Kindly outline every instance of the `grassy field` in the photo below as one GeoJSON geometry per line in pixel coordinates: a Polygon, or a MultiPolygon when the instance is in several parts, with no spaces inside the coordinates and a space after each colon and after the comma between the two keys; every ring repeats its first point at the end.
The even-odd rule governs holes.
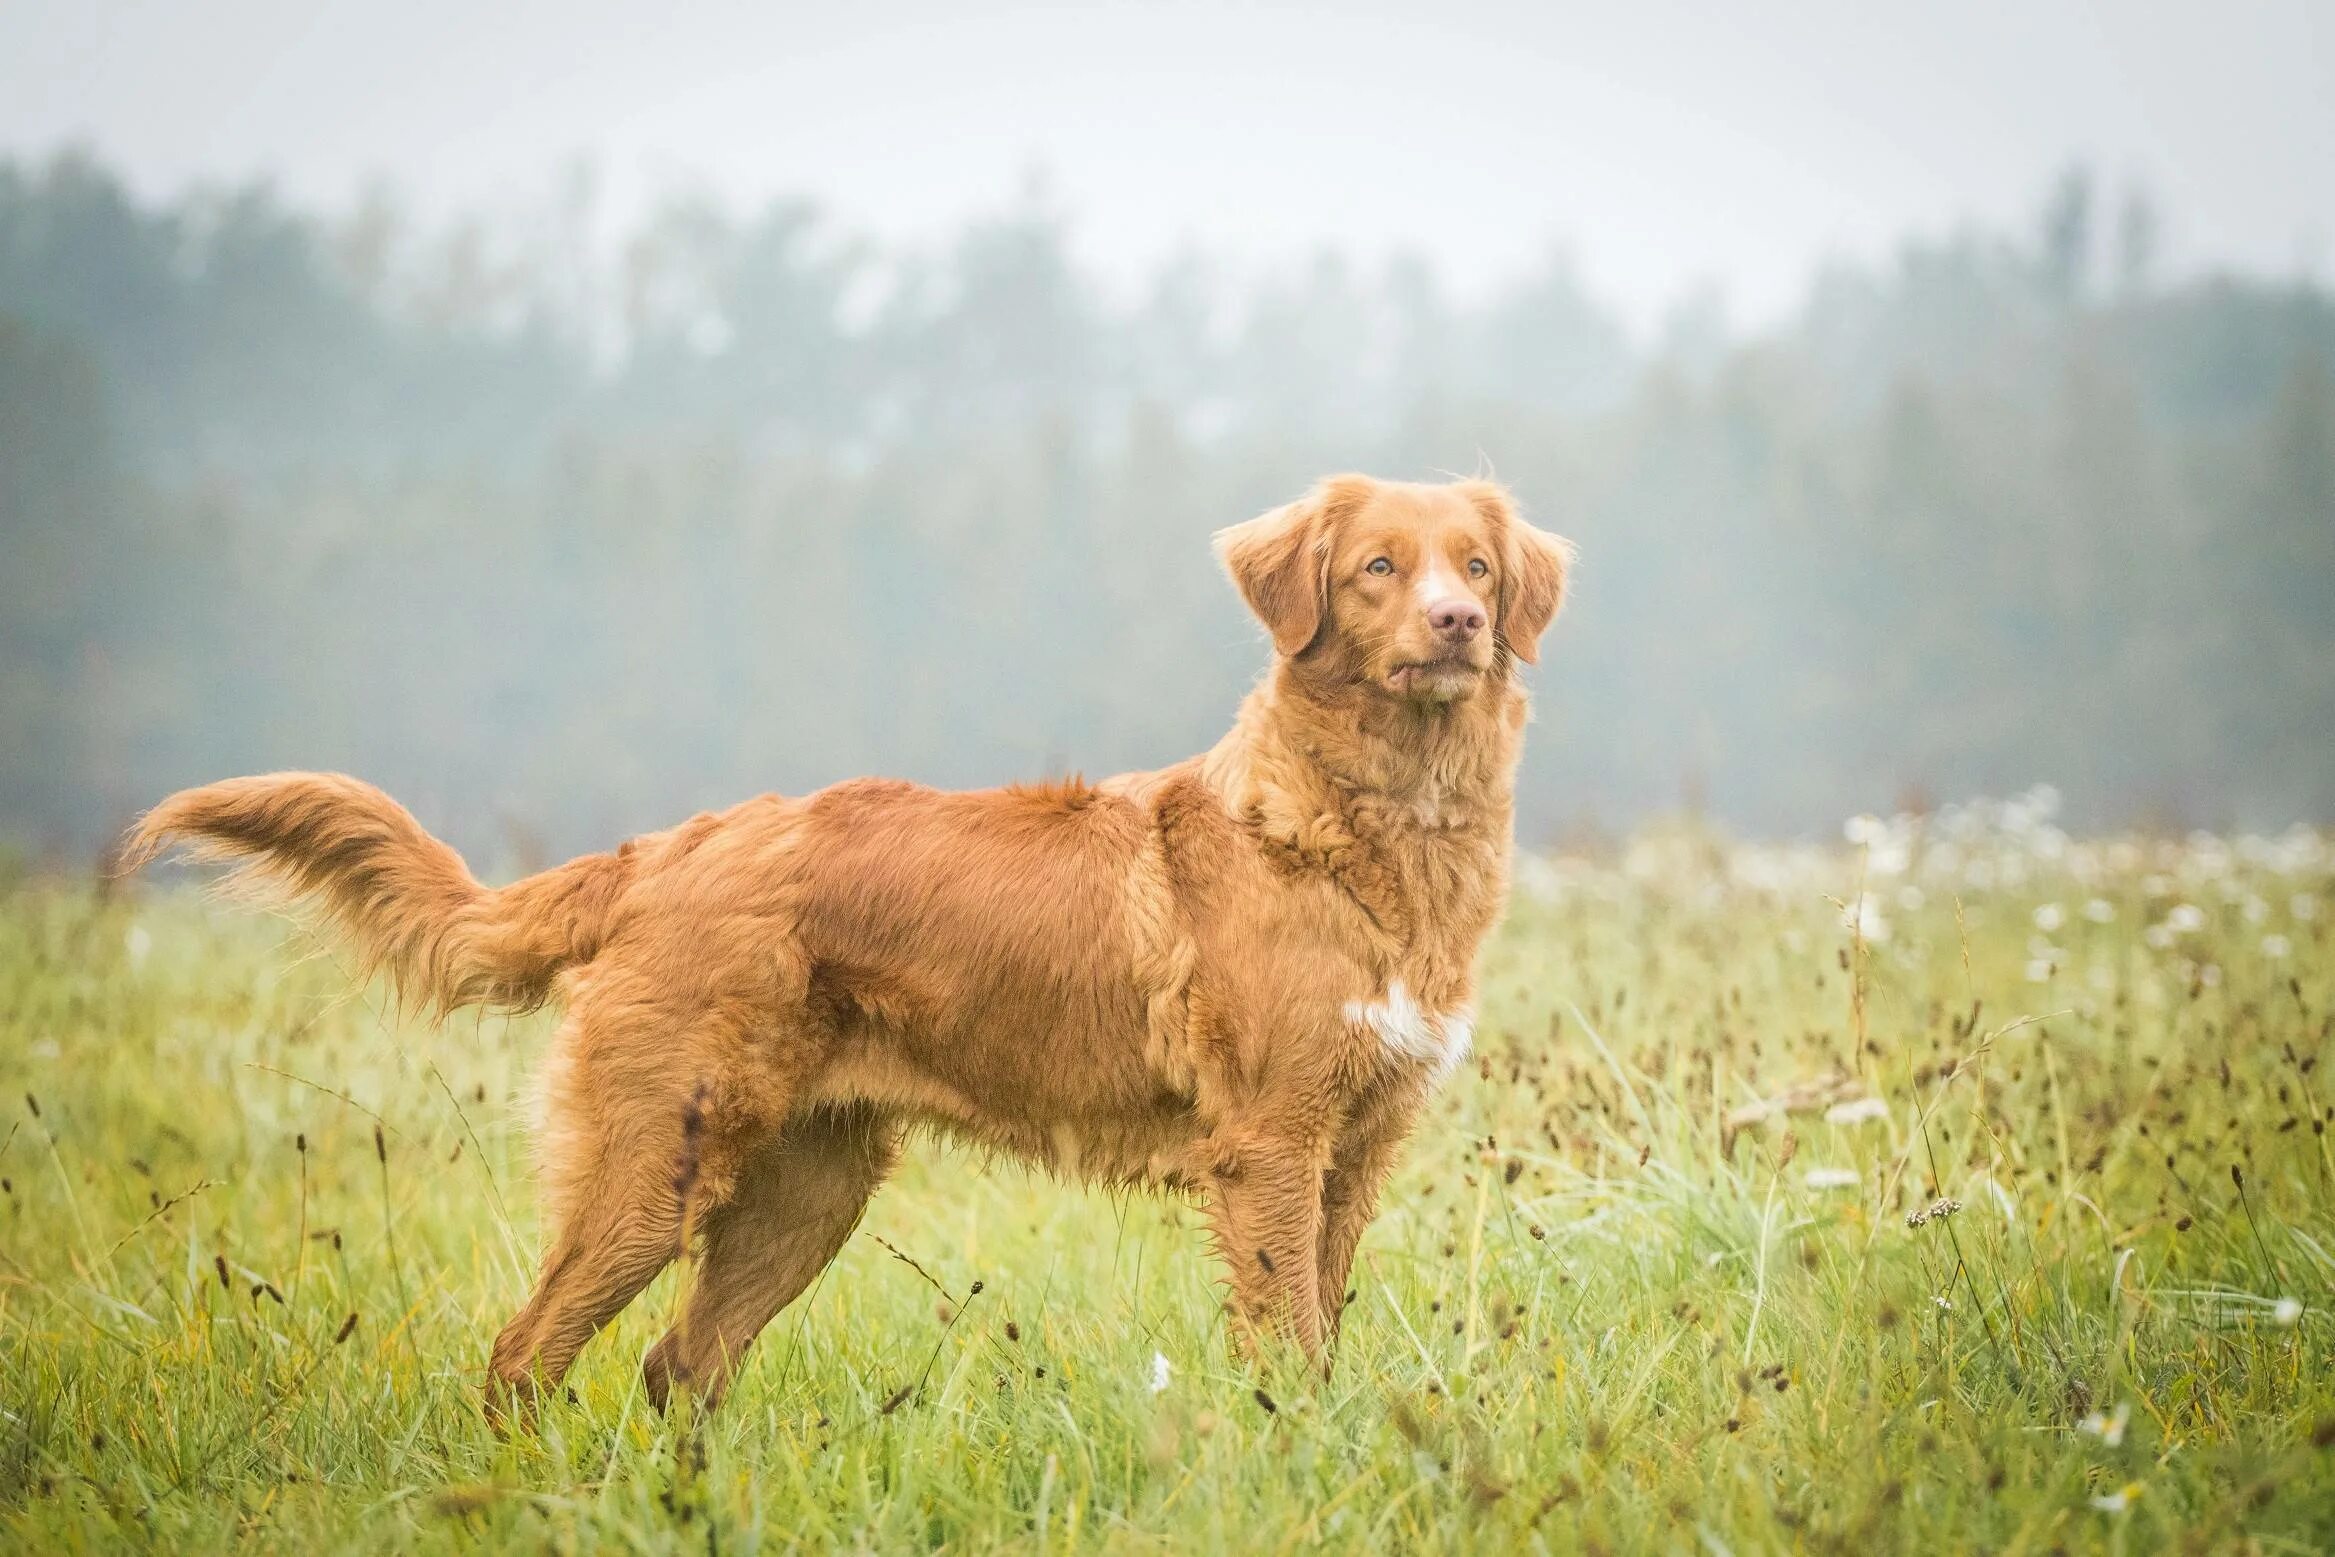
{"type": "Polygon", "coordinates": [[[408,1025],[295,930],[173,888],[102,898],[85,885],[21,878],[0,896],[0,1550],[654,1549],[1910,1551],[2205,1548],[2291,1552],[2335,1547],[2335,1080],[2321,1071],[2335,1010],[2335,838],[2066,841],[2029,805],[1865,825],[1834,850],[1726,847],[1689,832],[1646,837],[1609,862],[1526,861],[1511,917],[1486,955],[1478,1054],[1425,1122],[1364,1251],[1333,1380],[1244,1368],[1228,1349],[1192,1208],[1074,1190],[925,1142],[822,1283],[767,1331],[728,1407],[696,1425],[660,1420],[642,1401],[636,1365],[675,1301],[670,1274],[599,1340],[534,1435],[499,1441],[476,1404],[487,1341],[523,1294],[537,1238],[524,1119],[541,1021],[408,1025]]]}

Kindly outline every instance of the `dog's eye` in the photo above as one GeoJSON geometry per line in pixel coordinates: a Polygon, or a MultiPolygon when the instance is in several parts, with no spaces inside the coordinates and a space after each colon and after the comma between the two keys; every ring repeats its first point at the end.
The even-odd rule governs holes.
{"type": "Polygon", "coordinates": [[[1394,570],[1394,566],[1389,558],[1381,556],[1373,559],[1366,565],[1366,571],[1372,575],[1383,576],[1391,575],[1394,570]]]}
{"type": "Polygon", "coordinates": [[[1468,565],[1468,570],[1471,577],[1482,578],[1488,573],[1488,564],[1481,558],[1472,559],[1468,565]]]}

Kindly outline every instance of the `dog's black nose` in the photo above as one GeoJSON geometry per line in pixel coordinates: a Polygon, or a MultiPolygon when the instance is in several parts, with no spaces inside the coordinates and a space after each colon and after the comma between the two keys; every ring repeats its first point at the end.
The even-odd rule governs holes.
{"type": "Polygon", "coordinates": [[[1429,623],[1437,635],[1457,643],[1466,643],[1485,627],[1487,619],[1481,606],[1473,599],[1453,598],[1437,602],[1428,608],[1429,623]]]}

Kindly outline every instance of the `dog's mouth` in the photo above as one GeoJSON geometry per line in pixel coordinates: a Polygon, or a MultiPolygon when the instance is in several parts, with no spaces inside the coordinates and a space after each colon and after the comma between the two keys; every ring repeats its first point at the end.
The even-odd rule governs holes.
{"type": "Polygon", "coordinates": [[[1473,663],[1462,651],[1425,660],[1405,662],[1394,666],[1382,679],[1388,691],[1402,697],[1427,700],[1451,700],[1473,691],[1484,668],[1473,663]]]}

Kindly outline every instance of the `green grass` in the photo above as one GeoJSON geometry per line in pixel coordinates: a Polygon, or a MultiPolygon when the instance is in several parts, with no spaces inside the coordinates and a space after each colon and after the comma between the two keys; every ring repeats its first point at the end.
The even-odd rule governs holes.
{"type": "Polygon", "coordinates": [[[1486,960],[1478,1055],[1425,1120],[1365,1247],[1333,1380],[1245,1368],[1229,1350],[1195,1210],[1170,1201],[1105,1197],[923,1142],[824,1281],[768,1330],[727,1407],[691,1427],[646,1409],[636,1365],[675,1301],[669,1275],[597,1342],[533,1435],[498,1440],[476,1404],[488,1339],[522,1298],[538,1237],[524,1122],[542,1021],[405,1024],[296,931],[174,890],[101,900],[83,886],[25,879],[0,893],[0,1513],[0,1549],[331,1549],[1574,1550],[2328,1549],[2335,1524],[2335,1185],[2324,1071],[2335,985],[2328,843],[2072,846],[2014,827],[1923,855],[1745,851],[1678,834],[1603,866],[1533,866],[1486,960]],[[1838,1072],[1811,1107],[1730,1131],[1729,1113],[1838,1072]],[[1861,943],[1837,907],[1868,869],[1887,938],[1861,943]],[[1823,1101],[1871,1095],[1887,1116],[1828,1123],[1823,1101]],[[1961,1211],[1911,1228],[1906,1216],[1943,1194],[1961,1211]],[[1812,1188],[1811,1169],[1856,1174],[1852,1187],[1812,1188]]]}

